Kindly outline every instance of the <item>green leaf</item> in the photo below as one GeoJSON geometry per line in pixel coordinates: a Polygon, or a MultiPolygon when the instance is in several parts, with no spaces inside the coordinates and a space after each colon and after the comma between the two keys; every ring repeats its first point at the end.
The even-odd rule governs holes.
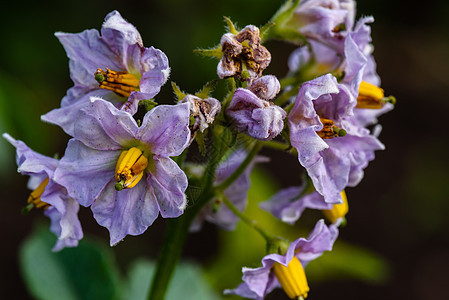
{"type": "Polygon", "coordinates": [[[30,293],[36,298],[49,300],[56,299],[93,299],[97,300],[104,299],[118,299],[119,287],[118,272],[111,254],[108,248],[100,247],[86,239],[81,240],[78,247],[65,249],[59,252],[52,252],[51,250],[56,241],[56,237],[44,227],[40,227],[23,243],[20,253],[21,270],[30,293]]]}
{"type": "MultiPolygon", "coordinates": [[[[211,288],[205,278],[201,269],[192,263],[180,263],[175,271],[167,293],[166,300],[176,300],[180,299],[187,300],[209,300],[220,299],[216,293],[211,288]]],[[[151,279],[155,270],[155,263],[141,259],[138,260],[131,266],[124,296],[124,299],[145,300],[150,287],[151,279]]]]}

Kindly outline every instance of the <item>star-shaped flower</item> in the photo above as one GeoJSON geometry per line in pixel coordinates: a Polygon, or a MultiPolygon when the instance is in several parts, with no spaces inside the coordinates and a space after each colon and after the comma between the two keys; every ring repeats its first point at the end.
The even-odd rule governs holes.
{"type": "Polygon", "coordinates": [[[153,47],[147,48],[143,46],[142,38],[135,27],[123,19],[119,12],[113,11],[106,16],[100,33],[95,29],[86,30],[77,34],[57,32],[56,35],[64,47],[70,60],[70,74],[75,85],[69,89],[66,96],[62,99],[61,107],[42,116],[42,120],[61,126],[68,135],[73,135],[74,129],[74,122],[80,109],[88,105],[90,97],[95,96],[108,100],[124,110],[134,114],[137,110],[137,105],[140,100],[153,98],[159,92],[161,87],[166,81],[170,72],[166,55],[161,51],[153,47]]]}
{"type": "Polygon", "coordinates": [[[98,223],[110,230],[111,246],[117,243],[128,234],[135,235],[141,234],[150,226],[160,213],[162,217],[177,217],[182,214],[186,205],[186,197],[184,193],[188,185],[186,175],[170,157],[180,155],[190,141],[189,118],[189,104],[161,105],[146,113],[140,127],[130,114],[118,109],[109,102],[99,98],[92,98],[90,104],[82,109],[75,123],[74,139],[70,140],[64,157],[60,162],[54,177],[55,181],[67,187],[68,194],[84,206],[90,206],[98,223]]]}

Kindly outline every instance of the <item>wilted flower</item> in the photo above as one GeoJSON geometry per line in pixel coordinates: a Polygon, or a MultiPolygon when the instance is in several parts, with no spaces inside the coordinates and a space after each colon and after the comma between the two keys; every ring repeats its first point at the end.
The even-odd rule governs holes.
{"type": "Polygon", "coordinates": [[[8,134],[3,134],[3,137],[11,143],[16,149],[16,160],[19,173],[31,176],[27,186],[33,191],[28,200],[27,211],[33,207],[44,209],[44,214],[51,219],[51,223],[50,230],[57,235],[58,240],[52,251],[58,251],[65,247],[76,247],[83,234],[80,223],[78,218],[79,204],[69,197],[65,188],[53,180],[53,174],[58,165],[59,161],[56,159],[44,156],[31,150],[26,144],[13,138],[8,134]]]}
{"type": "Polygon", "coordinates": [[[248,80],[251,82],[262,75],[263,70],[271,63],[271,54],[265,47],[261,45],[260,32],[256,26],[248,25],[237,34],[229,33],[224,34],[221,39],[221,46],[223,55],[217,67],[217,75],[222,79],[227,77],[236,76],[243,80],[248,80]]]}
{"type": "Polygon", "coordinates": [[[256,139],[266,141],[270,140],[277,136],[282,130],[284,126],[283,120],[287,115],[285,111],[280,107],[269,101],[275,97],[279,91],[280,85],[276,77],[271,75],[267,75],[256,80],[248,89],[238,88],[235,92],[227,111],[227,113],[232,120],[238,131],[243,132],[256,139]]]}
{"type": "Polygon", "coordinates": [[[217,99],[209,97],[210,98],[202,99],[194,95],[188,94],[178,103],[189,103],[190,107],[190,116],[194,118],[194,123],[190,125],[192,133],[194,133],[199,129],[201,133],[207,128],[214,122],[216,115],[220,112],[221,108],[221,104],[217,99]]]}
{"type": "Polygon", "coordinates": [[[287,294],[291,299],[306,298],[309,290],[305,274],[303,268],[311,261],[322,255],[323,251],[330,251],[338,235],[338,231],[336,226],[332,225],[328,227],[324,224],[324,220],[319,220],[315,227],[307,239],[303,238],[299,238],[290,244],[285,252],[280,254],[274,253],[269,254],[262,258],[262,267],[256,268],[242,268],[243,275],[242,277],[243,283],[233,290],[225,290],[224,294],[233,294],[252,299],[262,299],[275,288],[282,287],[287,294]]]}
{"type": "Polygon", "coordinates": [[[42,120],[61,126],[68,135],[73,135],[74,129],[73,123],[80,109],[88,105],[90,97],[95,96],[101,97],[113,103],[132,114],[137,111],[137,105],[140,100],[153,98],[159,91],[161,87],[166,81],[170,72],[166,55],[161,51],[152,47],[148,48],[144,47],[139,33],[133,25],[125,21],[116,10],[107,15],[103,24],[100,35],[96,29],[86,30],[77,34],[64,33],[58,32],[56,35],[64,47],[70,60],[70,75],[75,84],[72,88],[68,90],[67,95],[62,99],[61,108],[52,111],[42,116],[42,120]]]}
{"type": "Polygon", "coordinates": [[[179,156],[187,146],[190,138],[189,121],[189,104],[157,106],[146,114],[140,127],[129,113],[117,109],[111,103],[99,98],[92,98],[90,104],[81,110],[75,123],[74,139],[70,140],[64,157],[60,162],[54,177],[55,181],[66,186],[69,194],[83,206],[90,206],[99,225],[109,228],[112,246],[128,234],[137,235],[142,233],[150,226],[160,213],[164,217],[176,217],[182,214],[186,205],[186,197],[184,193],[187,187],[187,176],[169,156],[179,156]]]}

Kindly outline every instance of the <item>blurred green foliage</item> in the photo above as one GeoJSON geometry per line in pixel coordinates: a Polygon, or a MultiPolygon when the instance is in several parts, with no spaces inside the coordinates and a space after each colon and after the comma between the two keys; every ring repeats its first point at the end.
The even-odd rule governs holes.
{"type": "MultiPolygon", "coordinates": [[[[127,276],[121,276],[111,249],[98,244],[87,238],[83,239],[77,248],[68,248],[56,253],[50,251],[57,239],[46,228],[40,226],[25,242],[21,250],[21,259],[22,271],[31,295],[38,299],[55,300],[63,299],[72,300],[81,299],[85,300],[92,299],[99,300],[124,299],[142,300],[147,299],[147,294],[155,268],[155,263],[142,259],[137,259],[131,265],[127,276]]],[[[212,291],[204,277],[200,268],[192,263],[181,263],[174,274],[167,295],[166,300],[184,299],[189,300],[210,300],[219,299],[216,293],[212,291]]]]}

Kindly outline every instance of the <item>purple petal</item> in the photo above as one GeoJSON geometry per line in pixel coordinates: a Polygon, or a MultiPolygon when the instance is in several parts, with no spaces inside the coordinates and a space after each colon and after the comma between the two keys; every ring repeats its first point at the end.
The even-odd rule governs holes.
{"type": "Polygon", "coordinates": [[[98,82],[94,79],[94,74],[98,67],[104,70],[107,68],[117,71],[126,71],[126,67],[121,60],[117,60],[117,52],[108,45],[107,41],[101,38],[97,30],[93,29],[91,30],[86,30],[80,33],[75,34],[58,32],[55,34],[66,50],[67,55],[70,60],[70,75],[75,84],[94,88],[98,86],[98,82]]]}
{"type": "Polygon", "coordinates": [[[122,18],[119,12],[113,11],[106,16],[106,17],[101,30],[102,37],[118,58],[122,58],[123,65],[127,65],[128,58],[127,58],[129,47],[135,45],[143,47],[142,39],[139,33],[135,27],[122,18]]]}
{"type": "MultiPolygon", "coordinates": [[[[16,148],[16,160],[18,167],[18,172],[27,175],[36,175],[45,173],[45,177],[52,177],[55,170],[58,164],[58,160],[42,155],[32,150],[22,141],[16,140],[6,133],[5,132],[2,136],[10,143],[16,148]]],[[[41,181],[46,178],[42,178],[41,181]]]]}
{"type": "Polygon", "coordinates": [[[338,232],[337,225],[335,224],[326,227],[324,220],[320,219],[317,223],[307,239],[298,239],[291,244],[289,250],[292,249],[296,256],[301,262],[304,266],[312,260],[316,259],[317,257],[321,256],[324,251],[331,251],[334,243],[338,236],[338,232]]]}
{"type": "Polygon", "coordinates": [[[189,105],[187,104],[169,105],[160,105],[146,113],[138,132],[138,139],[151,146],[151,152],[160,156],[166,157],[171,156],[177,156],[181,154],[183,150],[187,147],[190,140],[189,119],[190,114],[189,105]]]}
{"type": "Polygon", "coordinates": [[[168,158],[158,157],[154,156],[153,159],[152,166],[148,167],[150,171],[147,178],[147,182],[153,189],[154,195],[159,206],[161,216],[165,218],[171,218],[180,216],[186,207],[187,201],[186,197],[184,193],[188,184],[187,178],[185,174],[174,161],[168,158]]]}
{"type": "Polygon", "coordinates": [[[249,90],[240,88],[236,90],[226,113],[232,118],[236,127],[239,131],[244,132],[254,138],[265,141],[270,140],[279,134],[283,128],[283,120],[286,116],[286,112],[281,108],[265,100],[260,99],[252,92],[249,90]]]}
{"type": "Polygon", "coordinates": [[[99,224],[107,228],[110,233],[110,243],[112,247],[123,239],[126,235],[140,235],[152,224],[157,217],[159,210],[152,190],[142,179],[137,185],[132,188],[119,191],[115,189],[116,180],[112,178],[92,205],[92,210],[95,218],[99,224]]]}
{"type": "Polygon", "coordinates": [[[115,93],[105,89],[92,89],[80,86],[76,86],[69,89],[66,96],[62,99],[61,108],[55,109],[40,117],[42,121],[60,126],[69,136],[74,136],[75,126],[75,121],[76,121],[80,110],[90,104],[90,98],[94,96],[103,98],[114,103],[121,102],[122,98],[116,95],[115,93]]]}
{"type": "Polygon", "coordinates": [[[64,212],[59,211],[54,205],[50,207],[43,213],[50,218],[51,222],[50,230],[58,236],[58,240],[56,244],[53,249],[53,251],[58,251],[66,247],[75,247],[78,245],[78,241],[83,238],[83,234],[80,223],[78,217],[79,204],[72,199],[66,197],[63,199],[64,203],[64,212]]]}
{"type": "Polygon", "coordinates": [[[109,102],[100,98],[92,97],[90,104],[80,111],[75,124],[74,137],[82,142],[87,146],[97,150],[118,150],[123,148],[123,145],[127,145],[134,140],[138,130],[137,124],[133,118],[129,113],[119,110],[109,102]]]}
{"type": "Polygon", "coordinates": [[[170,67],[169,69],[168,59],[164,52],[153,47],[145,49],[142,55],[140,62],[140,71],[142,75],[140,82],[140,88],[141,92],[145,94],[148,99],[152,98],[159,93],[161,86],[164,85],[168,78],[170,73],[170,67]]]}
{"type": "Polygon", "coordinates": [[[317,209],[331,209],[333,205],[325,202],[323,196],[316,192],[310,193],[304,196],[300,197],[303,191],[303,187],[289,187],[278,192],[267,201],[260,203],[261,208],[270,212],[277,218],[284,222],[292,224],[296,222],[306,208],[317,209]]]}
{"type": "Polygon", "coordinates": [[[89,206],[99,194],[110,180],[114,177],[116,163],[121,151],[101,151],[89,148],[79,141],[74,139],[70,139],[64,156],[60,161],[54,175],[54,180],[66,188],[70,197],[74,199],[84,206],[89,206]]]}

